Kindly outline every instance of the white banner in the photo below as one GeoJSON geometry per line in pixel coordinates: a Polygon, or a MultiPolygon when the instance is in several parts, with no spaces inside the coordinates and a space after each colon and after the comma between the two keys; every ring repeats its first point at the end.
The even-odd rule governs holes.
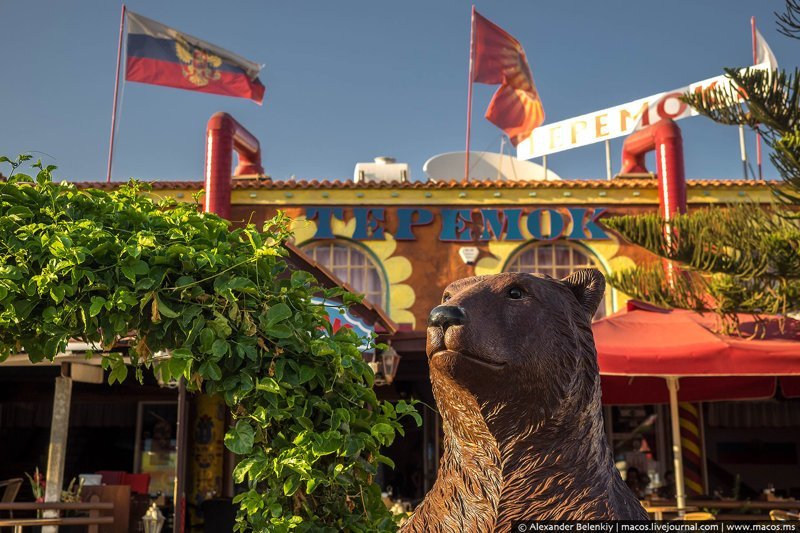
{"type": "MultiPolygon", "coordinates": [[[[711,90],[717,86],[732,83],[724,74],[671,91],[660,93],[628,103],[546,125],[536,128],[530,137],[517,145],[517,159],[526,160],[626,135],[666,118],[676,120],[699,114],[695,110],[680,100],[680,96],[687,92],[698,92],[711,90]]],[[[770,70],[770,64],[766,62],[748,68],[770,70]]]]}

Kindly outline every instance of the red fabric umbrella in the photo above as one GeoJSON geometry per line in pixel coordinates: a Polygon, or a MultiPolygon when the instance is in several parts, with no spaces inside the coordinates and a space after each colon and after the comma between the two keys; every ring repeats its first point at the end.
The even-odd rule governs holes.
{"type": "Polygon", "coordinates": [[[774,396],[779,382],[784,397],[800,397],[800,322],[785,318],[782,323],[774,317],[768,317],[762,325],[764,335],[751,338],[758,324],[752,315],[738,315],[742,336],[729,336],[716,333],[717,319],[713,313],[702,314],[684,310],[668,310],[631,300],[626,310],[595,322],[593,328],[602,378],[603,401],[607,404],[669,403],[669,392],[666,378],[676,378],[679,385],[678,396],[679,401],[706,401],[768,398],[774,396]]]}
{"type": "MultiPolygon", "coordinates": [[[[716,333],[716,316],[711,313],[702,314],[683,310],[666,310],[631,300],[626,310],[595,322],[592,326],[596,343],[603,391],[603,404],[669,403],[672,440],[680,443],[678,402],[769,398],[774,396],[779,382],[784,396],[800,396],[800,322],[790,319],[779,320],[770,316],[761,325],[763,335],[754,336],[758,324],[752,315],[738,315],[742,336],[729,336],[716,333]]],[[[673,447],[676,478],[676,499],[679,510],[685,508],[685,491],[681,447],[673,447]]]]}

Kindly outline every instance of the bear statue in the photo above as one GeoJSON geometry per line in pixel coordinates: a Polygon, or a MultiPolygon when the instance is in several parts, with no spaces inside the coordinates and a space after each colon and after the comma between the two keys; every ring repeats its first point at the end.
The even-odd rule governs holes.
{"type": "Polygon", "coordinates": [[[599,372],[590,321],[604,296],[605,278],[596,269],[582,269],[561,280],[535,274],[507,273],[462,279],[447,286],[440,305],[430,312],[427,333],[427,352],[434,395],[443,420],[444,450],[435,484],[401,530],[406,533],[436,531],[510,531],[514,520],[648,520],[646,512],[616,470],[611,449],[604,433],[599,372]]]}

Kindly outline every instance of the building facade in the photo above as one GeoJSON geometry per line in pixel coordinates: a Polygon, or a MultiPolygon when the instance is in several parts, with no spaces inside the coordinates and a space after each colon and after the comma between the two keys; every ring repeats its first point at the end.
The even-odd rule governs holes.
{"type": "MultiPolygon", "coordinates": [[[[465,277],[506,272],[531,272],[562,278],[579,268],[596,267],[606,274],[657,259],[640,248],[628,244],[602,225],[605,217],[658,211],[657,179],[619,177],[612,180],[502,181],[274,181],[260,177],[237,178],[233,182],[231,220],[234,225],[252,223],[259,226],[282,210],[291,217],[295,246],[322,268],[365,297],[367,310],[379,316],[388,316],[393,324],[379,335],[402,356],[394,380],[376,388],[381,399],[418,399],[423,426],[409,427],[388,451],[398,468],[382,471],[379,479],[386,492],[413,505],[421,499],[434,482],[439,461],[441,428],[430,386],[425,348],[426,319],[449,283],[465,277]]],[[[779,398],[744,405],[725,402],[699,407],[700,445],[709,465],[703,492],[726,491],[736,484],[754,493],[770,485],[800,497],[800,451],[800,403],[779,398]]],[[[217,403],[194,399],[191,422],[188,493],[194,505],[218,496],[231,496],[234,490],[229,474],[235,459],[220,445],[226,416],[217,403]]],[[[652,490],[669,489],[671,443],[666,423],[667,409],[661,405],[615,406],[605,406],[607,432],[621,461],[637,436],[644,439],[642,463],[648,469],[652,490]]],[[[159,417],[170,421],[178,401],[174,391],[160,389],[154,381],[144,396],[125,385],[126,403],[107,416],[125,427],[117,431],[119,452],[130,454],[130,462],[114,466],[120,469],[141,469],[155,446],[159,417]],[[120,413],[130,418],[124,425],[120,413]]],[[[768,203],[772,196],[766,183],[737,180],[688,180],[687,195],[689,210],[741,202],[768,203]]],[[[31,434],[27,444],[17,442],[18,449],[46,442],[46,412],[29,418],[24,412],[37,407],[19,402],[25,392],[10,386],[0,390],[0,436],[31,434]]],[[[150,195],[192,202],[202,182],[154,182],[150,195]]],[[[628,297],[610,286],[595,319],[623,309],[628,297]]],[[[15,383],[21,372],[45,383],[56,372],[0,368],[0,382],[15,383]]],[[[78,402],[115,391],[79,390],[78,402]]],[[[100,414],[85,415],[87,427],[101,428],[100,414]]],[[[171,450],[177,437],[174,430],[165,437],[171,450]]],[[[113,186],[88,182],[80,186],[104,188],[113,186]]],[[[172,465],[174,457],[160,457],[172,465]]]]}
{"type": "MultiPolygon", "coordinates": [[[[415,502],[432,486],[438,465],[440,428],[430,387],[424,348],[427,315],[440,302],[443,290],[450,282],[465,277],[506,272],[534,272],[560,278],[581,267],[596,267],[606,274],[657,259],[620,238],[601,224],[604,217],[658,211],[658,187],[656,179],[619,177],[612,180],[573,180],[520,182],[493,180],[474,181],[276,181],[254,178],[234,178],[231,221],[235,224],[262,223],[281,210],[293,218],[294,244],[390,316],[400,331],[384,340],[390,342],[402,357],[394,382],[378,388],[379,395],[385,399],[417,398],[424,418],[423,428],[413,428],[388,451],[399,467],[384,473],[383,483],[396,496],[415,502]]],[[[771,484],[788,490],[800,490],[790,479],[800,472],[797,447],[790,439],[800,440],[800,428],[787,412],[796,412],[797,402],[770,400],[753,408],[726,404],[699,406],[702,454],[707,460],[702,493],[724,492],[737,483],[752,494],[771,484]],[[748,459],[729,450],[752,448],[761,436],[781,450],[775,470],[742,463],[748,459]],[[763,411],[761,418],[750,416],[740,433],[730,413],[745,409],[763,411]],[[760,437],[754,437],[753,427],[762,427],[760,437]]],[[[606,406],[607,432],[622,461],[636,435],[644,437],[643,452],[647,459],[651,490],[670,485],[670,442],[666,422],[669,412],[664,406],[606,406]]],[[[687,197],[689,210],[747,201],[765,204],[772,199],[766,183],[737,180],[688,180],[687,197]]],[[[165,183],[156,185],[154,194],[188,200],[197,187],[191,183],[165,183]]],[[[595,319],[623,309],[628,297],[610,286],[595,319]]]]}

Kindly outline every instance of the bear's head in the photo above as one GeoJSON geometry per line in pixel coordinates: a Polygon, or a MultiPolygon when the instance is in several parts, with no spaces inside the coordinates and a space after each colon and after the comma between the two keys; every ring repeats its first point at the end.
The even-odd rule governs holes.
{"type": "Polygon", "coordinates": [[[603,297],[606,280],[597,269],[582,269],[561,280],[541,275],[506,273],[462,279],[449,285],[444,292],[441,305],[430,311],[427,333],[427,352],[433,385],[442,414],[446,416],[448,399],[458,404],[465,400],[479,408],[490,429],[497,424],[512,431],[524,426],[538,425],[569,402],[573,410],[577,405],[596,402],[599,398],[598,368],[590,321],[603,297]]]}

